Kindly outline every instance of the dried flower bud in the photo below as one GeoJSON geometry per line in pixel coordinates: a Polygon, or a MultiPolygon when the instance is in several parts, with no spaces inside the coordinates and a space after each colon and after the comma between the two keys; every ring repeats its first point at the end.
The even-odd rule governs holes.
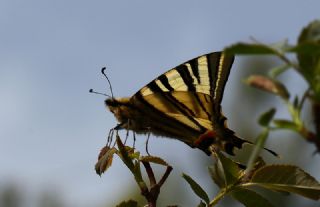
{"type": "Polygon", "coordinates": [[[245,82],[249,85],[260,89],[274,94],[279,96],[285,99],[289,99],[289,95],[290,96],[285,86],[281,83],[275,80],[269,78],[265,76],[257,75],[251,75],[245,82]]]}

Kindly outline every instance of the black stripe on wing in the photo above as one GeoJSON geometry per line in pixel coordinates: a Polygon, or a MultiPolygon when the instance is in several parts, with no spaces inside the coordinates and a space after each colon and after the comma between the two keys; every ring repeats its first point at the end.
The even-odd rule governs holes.
{"type": "Polygon", "coordinates": [[[212,53],[207,55],[209,72],[210,70],[212,71],[213,79],[213,84],[210,90],[211,95],[214,99],[215,106],[215,110],[216,112],[220,112],[221,105],[220,107],[220,105],[222,100],[225,87],[227,81],[229,76],[232,65],[234,61],[234,56],[232,55],[227,55],[223,53],[212,53]]]}
{"type": "Polygon", "coordinates": [[[194,118],[196,114],[195,113],[195,112],[190,109],[184,104],[174,97],[171,93],[162,91],[162,90],[157,84],[155,81],[151,81],[146,87],[147,87],[152,91],[155,93],[160,93],[162,96],[164,98],[177,109],[178,113],[179,112],[186,117],[193,123],[197,126],[198,126],[201,131],[205,132],[207,129],[204,127],[194,118]]]}
{"type": "Polygon", "coordinates": [[[176,70],[182,78],[182,79],[187,87],[189,92],[192,92],[196,101],[195,105],[200,106],[202,110],[206,113],[208,120],[211,120],[211,113],[208,112],[203,104],[200,99],[197,93],[196,88],[194,77],[200,82],[200,78],[199,73],[198,62],[196,65],[195,63],[191,64],[192,61],[194,62],[195,58],[194,60],[190,61],[177,67],[176,70]],[[190,73],[187,66],[185,65],[189,63],[193,74],[193,77],[190,73]]]}
{"type": "MultiPolygon", "coordinates": [[[[183,65],[180,65],[176,67],[176,71],[178,72],[182,79],[184,83],[187,87],[189,92],[196,92],[196,88],[194,84],[194,81],[190,73],[189,72],[188,68],[185,64],[181,64],[183,65]]],[[[195,71],[198,71],[196,68],[195,71]]]]}
{"type": "MultiPolygon", "coordinates": [[[[144,113],[147,116],[151,116],[154,121],[159,123],[158,127],[157,128],[156,124],[152,127],[160,130],[158,131],[163,131],[165,130],[160,123],[164,123],[171,131],[170,131],[166,133],[173,134],[177,134],[173,132],[175,131],[185,129],[184,131],[189,131],[195,134],[199,133],[203,133],[201,131],[190,126],[170,116],[169,116],[156,108],[154,106],[144,99],[144,96],[140,93],[142,92],[137,92],[134,97],[146,107],[152,111],[152,114],[148,114],[144,113]]],[[[142,112],[143,113],[143,111],[137,108],[135,109],[138,110],[142,112]]]]}
{"type": "Polygon", "coordinates": [[[158,79],[160,80],[162,84],[166,87],[168,91],[174,91],[174,88],[171,86],[167,77],[165,74],[162,74],[158,79]]]}
{"type": "Polygon", "coordinates": [[[190,60],[188,63],[190,64],[193,74],[196,78],[198,83],[201,84],[201,80],[199,72],[198,58],[197,58],[190,60]]]}
{"type": "MultiPolygon", "coordinates": [[[[214,92],[217,84],[218,74],[219,64],[222,52],[217,52],[215,53],[207,54],[206,57],[208,69],[209,82],[210,86],[210,94],[213,98],[214,96],[214,92]]],[[[220,102],[216,102],[214,99],[214,105],[220,105],[220,102]]]]}

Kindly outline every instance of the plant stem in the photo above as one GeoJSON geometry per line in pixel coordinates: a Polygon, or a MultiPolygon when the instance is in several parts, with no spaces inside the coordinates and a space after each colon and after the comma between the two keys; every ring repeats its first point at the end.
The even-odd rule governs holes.
{"type": "Polygon", "coordinates": [[[221,190],[218,194],[208,205],[208,207],[212,207],[216,205],[226,194],[227,193],[227,189],[222,189],[224,190],[221,190]]]}

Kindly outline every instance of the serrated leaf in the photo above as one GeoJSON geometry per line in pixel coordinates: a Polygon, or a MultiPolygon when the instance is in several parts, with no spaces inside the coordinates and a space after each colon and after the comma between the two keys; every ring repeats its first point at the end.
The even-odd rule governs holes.
{"type": "Polygon", "coordinates": [[[269,126],[270,121],[272,120],[275,114],[276,110],[275,108],[271,108],[271,109],[265,112],[259,117],[258,122],[261,126],[265,126],[265,127],[269,126]]]}
{"type": "Polygon", "coordinates": [[[95,168],[96,172],[100,177],[102,173],[103,173],[111,166],[113,158],[113,156],[117,151],[117,149],[113,147],[113,149],[107,146],[103,148],[102,148],[100,152],[98,157],[98,161],[95,165],[95,168]]]}
{"type": "Polygon", "coordinates": [[[242,203],[244,206],[249,207],[273,207],[273,206],[269,201],[259,194],[254,191],[247,189],[238,187],[231,193],[232,197],[242,203]]]}
{"type": "Polygon", "coordinates": [[[210,166],[208,167],[209,173],[211,177],[214,182],[219,188],[223,188],[227,186],[226,185],[225,177],[218,166],[221,163],[217,162],[212,166],[210,166]]]}
{"type": "Polygon", "coordinates": [[[285,99],[288,99],[290,95],[288,91],[284,85],[280,82],[265,76],[259,75],[250,75],[245,81],[245,83],[249,85],[274,94],[279,96],[285,99]]]}
{"type": "Polygon", "coordinates": [[[127,200],[129,201],[124,201],[117,205],[116,207],[138,207],[138,202],[133,200],[127,200]]]}
{"type": "Polygon", "coordinates": [[[219,171],[223,173],[224,179],[226,183],[225,182],[225,186],[232,184],[235,182],[237,182],[243,172],[244,171],[240,168],[238,163],[228,158],[221,153],[222,152],[217,151],[215,153],[218,159],[218,161],[220,165],[218,165],[219,171]]]}
{"type": "Polygon", "coordinates": [[[295,130],[293,131],[298,131],[299,129],[297,125],[293,122],[288,120],[276,119],[277,120],[273,120],[274,125],[279,128],[286,129],[295,130]]]}
{"type": "Polygon", "coordinates": [[[254,185],[263,187],[272,190],[278,191],[282,191],[299,194],[300,195],[311,199],[318,200],[320,199],[320,185],[318,181],[310,175],[298,167],[297,166],[283,165],[270,165],[261,168],[255,172],[250,182],[245,185],[254,185]]]}
{"type": "Polygon", "coordinates": [[[246,176],[241,180],[244,182],[248,182],[252,177],[252,176],[256,170],[260,169],[261,168],[266,165],[266,164],[262,157],[260,155],[259,158],[258,156],[256,160],[255,158],[255,162],[252,167],[250,171],[247,170],[246,172],[246,176]]]}
{"type": "Polygon", "coordinates": [[[236,43],[238,44],[230,45],[232,46],[226,48],[225,51],[226,53],[237,54],[247,55],[250,54],[264,55],[271,54],[276,54],[276,53],[273,48],[270,47],[266,45],[260,44],[241,43],[236,43]]]}
{"type": "Polygon", "coordinates": [[[157,164],[165,166],[169,166],[167,162],[162,159],[162,158],[154,156],[141,156],[139,160],[141,161],[154,163],[157,164]]]}
{"type": "Polygon", "coordinates": [[[185,174],[182,175],[182,176],[188,183],[191,187],[195,194],[199,196],[206,204],[209,204],[210,201],[208,196],[207,194],[200,185],[196,182],[189,176],[185,174]]]}

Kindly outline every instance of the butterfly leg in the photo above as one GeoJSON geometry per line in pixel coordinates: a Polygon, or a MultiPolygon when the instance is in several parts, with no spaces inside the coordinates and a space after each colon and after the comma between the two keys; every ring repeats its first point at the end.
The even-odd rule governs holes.
{"type": "Polygon", "coordinates": [[[127,124],[128,128],[127,126],[126,135],[126,137],[124,142],[124,146],[126,144],[129,134],[130,123],[130,119],[128,119],[127,124]]]}
{"type": "Polygon", "coordinates": [[[148,127],[147,139],[146,144],[146,152],[150,157],[150,154],[148,149],[148,145],[151,132],[150,131],[150,127],[148,127]]]}
{"type": "Polygon", "coordinates": [[[135,149],[136,135],[136,134],[133,130],[133,149],[135,149]]]}
{"type": "Polygon", "coordinates": [[[108,134],[106,146],[109,147],[110,147],[113,139],[114,128],[110,129],[110,130],[108,134]]]}

